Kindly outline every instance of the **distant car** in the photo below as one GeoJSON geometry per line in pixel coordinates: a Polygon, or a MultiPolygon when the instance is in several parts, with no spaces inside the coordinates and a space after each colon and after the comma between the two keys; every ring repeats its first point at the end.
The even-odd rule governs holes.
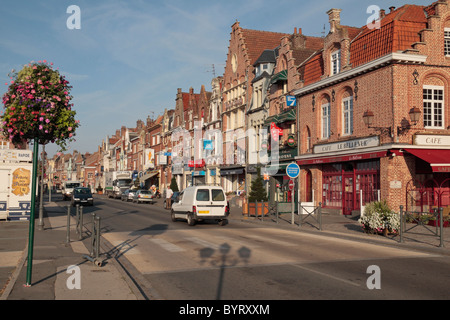
{"type": "Polygon", "coordinates": [[[84,205],[88,205],[93,206],[94,201],[93,198],[90,188],[80,187],[78,187],[73,189],[71,201],[72,206],[76,206],[77,204],[84,205]]]}
{"type": "Polygon", "coordinates": [[[138,203],[142,202],[146,202],[154,204],[155,200],[154,199],[154,195],[152,191],[148,190],[137,190],[134,195],[133,200],[133,202],[137,202],[138,203]]]}
{"type": "Polygon", "coordinates": [[[133,201],[133,200],[136,190],[127,189],[122,193],[121,198],[122,201],[133,201]]]}

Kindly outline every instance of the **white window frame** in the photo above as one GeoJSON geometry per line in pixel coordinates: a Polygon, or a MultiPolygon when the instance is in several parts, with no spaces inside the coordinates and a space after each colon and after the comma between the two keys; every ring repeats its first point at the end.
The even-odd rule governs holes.
{"type": "Polygon", "coordinates": [[[343,127],[342,129],[343,135],[351,135],[353,132],[353,96],[345,97],[342,101],[342,107],[343,119],[342,123],[343,127]]]}
{"type": "Polygon", "coordinates": [[[331,53],[331,75],[335,75],[339,73],[340,73],[341,57],[341,50],[337,50],[331,53]]]}
{"type": "Polygon", "coordinates": [[[444,55],[448,57],[450,57],[450,28],[444,28],[444,55]]]}
{"type": "Polygon", "coordinates": [[[445,118],[444,117],[445,113],[444,86],[439,86],[423,85],[423,91],[427,90],[431,90],[431,98],[425,97],[425,93],[423,93],[423,114],[424,128],[435,129],[444,129],[445,118]],[[439,99],[438,92],[438,90],[442,92],[439,99]]]}
{"type": "Polygon", "coordinates": [[[326,103],[321,106],[321,119],[322,123],[321,128],[321,135],[322,139],[327,139],[329,138],[331,134],[331,130],[330,128],[331,124],[330,113],[331,108],[330,103],[326,103]]]}

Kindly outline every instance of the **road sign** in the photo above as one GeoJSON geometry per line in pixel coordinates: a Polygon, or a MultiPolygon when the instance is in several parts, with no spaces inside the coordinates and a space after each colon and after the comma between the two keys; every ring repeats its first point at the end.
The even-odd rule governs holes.
{"type": "Polygon", "coordinates": [[[286,168],[286,174],[292,179],[297,178],[300,172],[300,167],[295,163],[290,163],[286,168]]]}
{"type": "Polygon", "coordinates": [[[296,106],[296,97],[294,96],[286,96],[286,105],[289,107],[296,106]]]}
{"type": "Polygon", "coordinates": [[[289,182],[289,190],[293,191],[292,190],[294,189],[295,185],[295,182],[292,178],[289,182]]]}

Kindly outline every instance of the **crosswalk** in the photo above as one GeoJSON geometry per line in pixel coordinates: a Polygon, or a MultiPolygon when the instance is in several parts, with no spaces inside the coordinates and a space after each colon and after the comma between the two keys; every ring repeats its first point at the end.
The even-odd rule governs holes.
{"type": "Polygon", "coordinates": [[[114,246],[116,251],[123,255],[143,274],[178,272],[189,270],[198,270],[217,267],[223,262],[227,266],[259,266],[279,264],[301,264],[328,261],[344,261],[378,258],[418,256],[420,254],[401,249],[388,249],[374,245],[298,232],[271,228],[228,229],[224,228],[216,229],[197,229],[193,228],[182,230],[168,230],[162,233],[149,233],[115,232],[103,234],[104,238],[114,246]]]}

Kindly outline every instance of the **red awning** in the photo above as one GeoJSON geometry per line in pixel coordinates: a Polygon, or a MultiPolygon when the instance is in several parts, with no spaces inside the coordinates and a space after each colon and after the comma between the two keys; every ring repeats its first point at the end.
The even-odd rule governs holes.
{"type": "Polygon", "coordinates": [[[450,172],[450,150],[444,149],[404,149],[404,150],[425,161],[429,163],[431,167],[433,172],[450,172]]]}

